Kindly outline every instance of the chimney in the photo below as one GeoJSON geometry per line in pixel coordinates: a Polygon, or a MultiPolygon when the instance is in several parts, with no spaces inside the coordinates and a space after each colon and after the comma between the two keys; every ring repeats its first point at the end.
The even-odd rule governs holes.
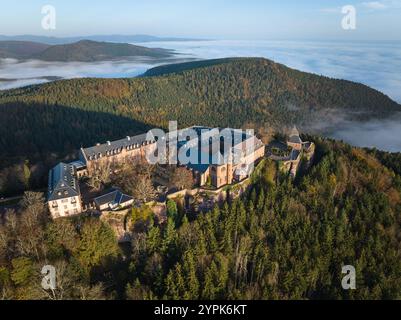
{"type": "Polygon", "coordinates": [[[111,142],[109,141],[107,141],[107,145],[110,146],[111,144],[111,142]]]}
{"type": "Polygon", "coordinates": [[[129,136],[127,136],[127,140],[130,141],[131,139],[131,137],[129,136]]]}

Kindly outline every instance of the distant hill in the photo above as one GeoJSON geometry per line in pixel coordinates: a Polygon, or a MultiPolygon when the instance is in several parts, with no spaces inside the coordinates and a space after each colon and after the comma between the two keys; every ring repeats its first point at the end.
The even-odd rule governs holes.
{"type": "Polygon", "coordinates": [[[149,42],[170,41],[201,41],[201,39],[182,38],[174,37],[159,37],[148,35],[96,35],[88,36],[66,37],[52,37],[44,36],[26,35],[10,36],[0,35],[0,41],[21,41],[38,42],[50,45],[54,45],[67,44],[74,43],[83,40],[89,40],[101,42],[129,43],[149,42]]]}
{"type": "Polygon", "coordinates": [[[32,56],[40,53],[49,48],[49,45],[40,43],[23,41],[0,41],[0,58],[26,59],[32,57],[32,56]]]}
{"type": "Polygon", "coordinates": [[[401,106],[382,93],[362,84],[334,79],[298,71],[266,59],[256,58],[237,58],[180,64],[154,68],[147,72],[145,77],[125,79],[95,79],[91,78],[67,80],[0,92],[0,148],[4,156],[45,154],[50,151],[64,153],[75,150],[82,145],[87,146],[137,133],[152,127],[168,127],[168,120],[177,120],[180,126],[201,125],[228,127],[240,127],[251,124],[253,128],[272,128],[282,130],[297,123],[305,132],[315,127],[326,127],[340,119],[374,119],[387,117],[401,110],[401,106]]]}
{"type": "Polygon", "coordinates": [[[50,45],[34,42],[12,41],[0,41],[0,58],[29,59],[35,59],[45,61],[61,61],[65,62],[74,61],[86,62],[110,60],[137,57],[164,58],[171,56],[171,51],[163,49],[154,49],[122,43],[99,42],[88,40],[82,40],[76,43],[59,45],[50,45]]]}

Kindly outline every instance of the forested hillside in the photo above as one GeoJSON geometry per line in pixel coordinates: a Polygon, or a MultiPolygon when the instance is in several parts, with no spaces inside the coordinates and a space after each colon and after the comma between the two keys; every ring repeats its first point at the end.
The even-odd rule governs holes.
{"type": "Polygon", "coordinates": [[[51,46],[42,52],[39,53],[32,57],[33,58],[45,61],[81,61],[86,62],[112,60],[133,57],[141,57],[164,58],[171,56],[169,50],[148,48],[140,46],[133,45],[126,43],[119,43],[101,42],[86,40],[82,40],[75,43],[51,46]]]}
{"type": "MultiPolygon", "coordinates": [[[[81,143],[94,144],[98,139],[84,139],[82,135],[93,136],[91,127],[109,125],[89,117],[87,112],[127,118],[151,126],[167,126],[168,120],[177,120],[181,126],[202,125],[240,127],[249,122],[272,126],[276,128],[294,123],[309,124],[316,120],[330,122],[330,113],[334,110],[339,114],[368,118],[388,115],[401,107],[382,93],[359,84],[341,80],[334,80],[293,70],[264,59],[227,59],[165,67],[149,71],[150,75],[166,70],[183,70],[193,66],[195,69],[164,76],[127,79],[81,79],[61,81],[19,89],[0,92],[1,149],[14,156],[19,153],[15,148],[29,147],[42,151],[61,151],[67,142],[78,147],[81,143]],[[47,134],[52,132],[56,139],[36,139],[37,133],[45,130],[47,134]],[[69,133],[65,126],[76,126],[74,134],[69,133]],[[15,139],[15,130],[18,134],[18,144],[9,143],[15,139]],[[65,108],[71,108],[72,118],[68,117],[65,108]],[[78,117],[82,110],[82,118],[78,117]],[[12,124],[12,131],[8,128],[12,124]]],[[[110,139],[117,136],[108,132],[97,136],[99,140],[110,139]]],[[[112,127],[119,132],[119,124],[112,127]]]]}
{"type": "MultiPolygon", "coordinates": [[[[339,143],[314,138],[317,145],[317,157],[311,170],[304,173],[294,182],[278,173],[275,163],[267,161],[254,176],[252,187],[244,197],[205,214],[184,214],[180,205],[169,204],[168,224],[157,226],[145,211],[133,214],[137,227],[131,248],[123,252],[115,244],[115,237],[107,226],[92,218],[48,221],[42,199],[36,195],[28,194],[25,198],[19,215],[7,214],[0,229],[0,294],[7,299],[49,298],[80,299],[158,299],[162,298],[175,299],[400,299],[401,287],[401,178],[372,155],[360,149],[339,143]],[[51,263],[57,267],[61,276],[62,286],[52,293],[46,293],[40,289],[40,271],[43,265],[51,263]],[[349,264],[356,267],[357,290],[347,291],[341,289],[341,267],[349,264]]],[[[387,161],[394,162],[393,155],[386,154],[387,161]]]]}
{"type": "Polygon", "coordinates": [[[0,58],[24,59],[28,59],[34,55],[44,51],[50,46],[45,44],[40,43],[25,41],[0,41],[0,58]]]}
{"type": "Polygon", "coordinates": [[[304,128],[327,125],[340,119],[368,119],[388,116],[401,109],[399,105],[383,94],[366,86],[348,81],[337,80],[297,71],[265,59],[246,58],[215,60],[162,67],[150,70],[147,74],[155,76],[127,79],[82,79],[68,80],[0,92],[0,167],[5,167],[20,161],[48,161],[50,153],[59,158],[72,153],[80,147],[119,138],[142,131],[150,127],[167,127],[168,120],[178,120],[180,126],[199,125],[239,127],[249,123],[254,128],[272,128],[278,130],[297,124],[304,128]]]}
{"type": "Polygon", "coordinates": [[[171,56],[171,52],[164,49],[156,49],[133,45],[126,43],[119,43],[101,42],[86,40],[82,40],[74,43],[55,45],[49,45],[41,43],[24,41],[0,41],[0,58],[10,58],[23,60],[30,59],[45,61],[67,62],[72,61],[88,62],[112,60],[119,59],[137,57],[164,58],[171,56]]]}

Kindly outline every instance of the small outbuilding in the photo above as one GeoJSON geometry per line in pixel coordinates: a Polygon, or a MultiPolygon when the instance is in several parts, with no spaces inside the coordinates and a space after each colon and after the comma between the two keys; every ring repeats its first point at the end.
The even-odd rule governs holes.
{"type": "Polygon", "coordinates": [[[107,193],[94,199],[95,207],[100,211],[115,211],[127,208],[133,205],[134,201],[134,198],[121,192],[119,189],[114,188],[107,193]]]}

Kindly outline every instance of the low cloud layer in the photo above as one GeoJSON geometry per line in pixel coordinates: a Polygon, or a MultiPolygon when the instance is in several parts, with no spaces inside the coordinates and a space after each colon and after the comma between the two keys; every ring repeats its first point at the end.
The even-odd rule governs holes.
{"type": "Polygon", "coordinates": [[[392,119],[377,121],[371,121],[363,123],[349,122],[345,122],[336,130],[330,134],[331,137],[336,139],[343,140],[355,146],[372,148],[375,147],[378,149],[391,152],[401,152],[401,114],[392,119]]]}
{"type": "Polygon", "coordinates": [[[176,58],[160,60],[140,58],[127,61],[111,61],[87,63],[79,62],[47,62],[35,60],[21,61],[10,59],[0,59],[0,90],[9,89],[39,83],[48,82],[42,77],[57,77],[66,79],[88,77],[116,78],[127,77],[134,77],[144,73],[148,69],[161,64],[176,62],[176,58]]]}
{"type": "Polygon", "coordinates": [[[375,42],[334,42],[324,41],[320,42],[296,41],[202,41],[198,42],[160,42],[146,43],[147,46],[174,49],[186,55],[204,59],[213,58],[236,57],[264,57],[302,71],[310,72],[335,78],[350,80],[368,85],[383,92],[396,101],[401,102],[401,42],[375,42]]]}
{"type": "MultiPolygon", "coordinates": [[[[149,47],[158,47],[177,50],[180,54],[171,59],[160,61],[145,59],[135,59],[130,61],[85,63],[64,63],[33,61],[20,62],[12,59],[0,59],[0,90],[49,81],[42,77],[76,78],[85,77],[134,77],[143,73],[148,69],[158,65],[186,61],[190,59],[205,59],[231,57],[264,57],[296,69],[336,78],[345,79],[363,83],[381,91],[388,95],[393,99],[401,103],[401,42],[387,42],[376,43],[364,42],[360,43],[342,42],[310,42],[288,41],[190,41],[188,42],[154,42],[143,44],[149,47]]],[[[347,119],[334,114],[332,124],[336,123],[336,131],[331,134],[332,138],[341,139],[356,146],[373,147],[389,151],[401,151],[401,116],[391,120],[362,123],[347,122],[347,119]]],[[[315,129],[324,132],[330,125],[320,123],[320,127],[315,129]]],[[[290,111],[297,106],[289,106],[290,111]]]]}
{"type": "Polygon", "coordinates": [[[90,77],[133,77],[141,74],[149,68],[163,64],[182,61],[188,58],[203,59],[233,57],[264,57],[297,69],[336,78],[345,79],[363,83],[383,92],[395,100],[401,103],[401,42],[382,42],[378,43],[364,42],[357,43],[351,42],[266,41],[233,41],[220,40],[216,41],[160,42],[149,42],[142,44],[151,47],[159,47],[176,50],[180,55],[168,60],[160,61],[145,59],[134,59],[130,61],[85,63],[62,63],[35,61],[20,62],[10,59],[0,59],[0,78],[17,79],[37,78],[29,81],[0,82],[0,90],[44,81],[40,78],[46,76],[55,76],[65,78],[90,77]]]}

